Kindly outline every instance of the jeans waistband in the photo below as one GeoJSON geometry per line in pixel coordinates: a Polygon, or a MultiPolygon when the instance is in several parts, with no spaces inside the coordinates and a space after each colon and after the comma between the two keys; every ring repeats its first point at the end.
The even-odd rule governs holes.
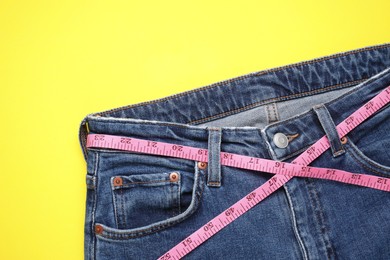
{"type": "MultiPolygon", "coordinates": [[[[289,158],[301,152],[325,134],[317,115],[313,109],[301,113],[285,120],[273,122],[264,127],[244,126],[236,127],[232,121],[228,126],[207,126],[208,122],[225,118],[243,112],[249,112],[256,108],[263,106],[272,108],[273,104],[286,101],[299,102],[299,99],[356,86],[334,99],[323,103],[336,125],[374,96],[390,84],[390,44],[384,44],[355,50],[286,66],[251,73],[164,98],[138,104],[121,107],[87,115],[80,124],[79,137],[81,147],[86,159],[86,137],[88,132],[120,135],[206,148],[210,129],[219,129],[222,133],[222,140],[221,149],[227,152],[236,152],[232,150],[224,150],[224,143],[234,143],[240,146],[240,153],[245,155],[282,160],[289,158]],[[274,143],[273,139],[276,133],[281,133],[294,139],[290,146],[281,148],[274,143]],[[88,130],[86,125],[88,121],[88,130]]],[[[250,117],[256,117],[256,113],[250,117]]]]}

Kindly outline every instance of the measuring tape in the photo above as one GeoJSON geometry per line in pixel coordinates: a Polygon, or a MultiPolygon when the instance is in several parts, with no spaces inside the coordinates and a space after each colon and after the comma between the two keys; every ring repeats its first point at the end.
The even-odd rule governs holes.
{"type": "MultiPolygon", "coordinates": [[[[275,175],[262,185],[254,190],[200,228],[157,259],[162,260],[179,259],[186,255],[237,218],[256,205],[275,191],[288,181],[295,176],[326,179],[380,190],[390,192],[390,179],[371,175],[353,173],[336,169],[322,168],[307,166],[331,146],[327,138],[325,135],[311,146],[291,163],[282,162],[230,153],[221,152],[221,165],[258,171],[271,173],[275,175]]],[[[88,134],[86,147],[105,148],[187,159],[204,162],[208,162],[208,150],[204,149],[162,142],[120,136],[101,134],[88,134]]],[[[348,133],[373,114],[390,102],[390,86],[389,86],[343,121],[336,127],[340,137],[344,137],[348,133]]]]}

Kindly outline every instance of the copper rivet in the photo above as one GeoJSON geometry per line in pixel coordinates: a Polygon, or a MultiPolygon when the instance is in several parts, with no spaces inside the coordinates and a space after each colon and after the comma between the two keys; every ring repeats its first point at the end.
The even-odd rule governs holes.
{"type": "Polygon", "coordinates": [[[198,168],[201,169],[206,169],[207,167],[207,163],[205,162],[198,162],[198,168]]]}
{"type": "Polygon", "coordinates": [[[113,181],[115,187],[116,186],[121,186],[123,182],[121,177],[115,177],[113,181]]]}
{"type": "Polygon", "coordinates": [[[342,144],[346,144],[348,139],[346,138],[348,137],[343,137],[340,139],[342,144]]]}
{"type": "Polygon", "coordinates": [[[103,227],[100,225],[95,225],[95,233],[100,234],[103,232],[103,227]]]}
{"type": "Polygon", "coordinates": [[[177,182],[179,179],[179,174],[176,172],[171,172],[169,178],[170,176],[170,181],[173,182],[177,182]]]}

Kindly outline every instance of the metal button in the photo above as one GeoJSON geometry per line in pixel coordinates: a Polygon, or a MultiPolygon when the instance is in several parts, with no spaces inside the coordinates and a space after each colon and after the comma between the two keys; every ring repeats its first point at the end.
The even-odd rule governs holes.
{"type": "Polygon", "coordinates": [[[207,167],[207,163],[205,162],[198,162],[198,168],[203,170],[204,169],[208,168],[207,167]]]}
{"type": "Polygon", "coordinates": [[[171,172],[169,178],[170,176],[170,181],[173,182],[177,182],[179,179],[179,174],[176,172],[171,172]]]}
{"type": "Polygon", "coordinates": [[[273,138],[273,141],[275,145],[279,148],[285,148],[287,147],[289,142],[288,143],[288,139],[286,135],[282,133],[276,133],[273,138]]]}

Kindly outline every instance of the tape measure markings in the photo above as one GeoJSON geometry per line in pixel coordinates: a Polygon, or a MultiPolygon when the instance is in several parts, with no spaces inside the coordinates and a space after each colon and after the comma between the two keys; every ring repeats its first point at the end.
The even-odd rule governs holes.
{"type": "MultiPolygon", "coordinates": [[[[381,178],[373,175],[357,174],[341,170],[308,166],[298,166],[295,160],[294,163],[281,162],[262,158],[253,157],[231,153],[221,152],[221,165],[281,175],[316,178],[326,179],[388,191],[390,191],[390,180],[383,185],[379,186],[372,185],[371,181],[378,182],[381,178]],[[357,184],[356,180],[361,180],[357,184]],[[363,183],[365,181],[368,183],[363,183]]],[[[158,155],[208,162],[208,157],[205,149],[160,142],[153,142],[153,148],[149,147],[150,143],[148,140],[125,137],[109,135],[95,134],[88,135],[87,147],[99,147],[158,155]],[[171,147],[171,150],[167,150],[166,147],[171,147]],[[133,143],[137,143],[135,148],[133,143]]],[[[319,145],[309,147],[308,152],[312,147],[321,146],[313,152],[308,160],[312,161],[324,151],[328,149],[329,145],[327,139],[323,137],[319,141],[319,145]]],[[[302,163],[307,164],[306,158],[302,158],[302,163]]]]}

